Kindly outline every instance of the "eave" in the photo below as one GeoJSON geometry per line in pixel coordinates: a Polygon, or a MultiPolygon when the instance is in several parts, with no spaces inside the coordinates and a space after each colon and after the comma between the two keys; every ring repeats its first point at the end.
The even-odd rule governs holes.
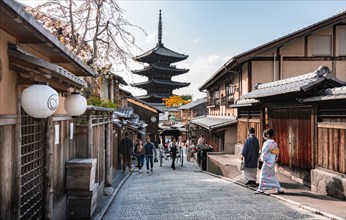
{"type": "Polygon", "coordinates": [[[163,67],[155,65],[151,65],[143,69],[139,70],[132,70],[131,72],[138,75],[148,76],[148,75],[160,73],[165,73],[169,74],[173,76],[183,74],[189,71],[189,69],[182,69],[170,67],[163,67]]]}
{"type": "Polygon", "coordinates": [[[289,34],[254,48],[245,52],[239,54],[233,57],[228,61],[221,67],[203,84],[199,88],[200,92],[206,89],[216,82],[219,79],[224,76],[227,72],[231,71],[231,72],[235,71],[236,72],[239,66],[255,57],[255,56],[271,49],[281,47],[288,43],[289,43],[303,37],[309,36],[313,33],[330,26],[341,23],[346,25],[346,11],[343,12],[331,17],[311,25],[289,34]]]}
{"type": "Polygon", "coordinates": [[[95,77],[97,74],[90,67],[85,64],[69,50],[53,35],[47,30],[31,15],[25,11],[20,3],[12,0],[0,0],[0,28],[16,38],[17,45],[24,45],[30,48],[36,52],[49,59],[48,62],[56,64],[66,69],[75,75],[80,76],[90,76],[95,77]]]}

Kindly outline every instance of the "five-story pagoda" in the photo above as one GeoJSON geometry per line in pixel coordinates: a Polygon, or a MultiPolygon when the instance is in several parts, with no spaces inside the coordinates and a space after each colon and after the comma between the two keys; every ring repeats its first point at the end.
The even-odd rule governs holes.
{"type": "Polygon", "coordinates": [[[136,97],[150,103],[161,103],[164,101],[162,99],[173,95],[172,90],[184,87],[191,85],[187,83],[172,81],[171,77],[183,74],[189,71],[189,69],[180,69],[170,64],[184,60],[189,56],[177,53],[165,47],[162,42],[162,28],[161,9],[160,11],[159,17],[158,32],[158,42],[155,48],[148,51],[141,55],[134,57],[133,59],[139,62],[150,64],[143,69],[139,70],[133,70],[132,73],[144,76],[148,78],[148,81],[137,83],[131,84],[132,86],[146,90],[148,94],[141,96],[136,97]]]}

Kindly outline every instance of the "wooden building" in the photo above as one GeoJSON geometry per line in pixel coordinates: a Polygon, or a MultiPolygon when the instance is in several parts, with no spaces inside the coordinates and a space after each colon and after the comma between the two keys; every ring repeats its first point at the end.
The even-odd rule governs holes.
{"type": "Polygon", "coordinates": [[[129,97],[128,99],[127,97],[128,107],[129,107],[133,109],[140,117],[145,123],[147,125],[146,130],[146,134],[142,137],[149,136],[150,136],[152,142],[153,142],[158,146],[159,141],[160,143],[159,130],[158,126],[159,124],[159,114],[162,113],[161,111],[152,105],[140,99],[133,97],[129,97]]]}
{"type": "Polygon", "coordinates": [[[66,209],[65,170],[65,162],[77,156],[75,144],[75,119],[65,111],[64,104],[65,97],[72,92],[77,92],[87,84],[77,76],[94,77],[95,73],[68,50],[63,45],[29,14],[24,11],[18,2],[10,0],[0,0],[0,7],[0,186],[0,219],[26,219],[30,218],[41,219],[65,219],[66,209]],[[46,119],[35,119],[24,112],[21,106],[22,91],[32,85],[36,80],[45,83],[58,92],[59,106],[55,113],[46,119]]]}
{"type": "Polygon", "coordinates": [[[273,128],[276,134],[275,139],[278,144],[280,150],[279,165],[286,170],[293,176],[299,179],[309,187],[312,181],[311,170],[316,167],[320,167],[328,169],[332,171],[345,173],[345,155],[344,150],[345,146],[344,123],[345,114],[341,111],[346,107],[346,100],[334,99],[331,105],[311,105],[314,101],[319,102],[318,98],[311,98],[309,97],[319,95],[321,90],[330,95],[338,91],[333,88],[346,85],[346,82],[339,80],[333,76],[327,67],[323,66],[313,72],[299,76],[277,81],[257,85],[253,91],[244,95],[233,107],[238,108],[238,138],[244,140],[247,134],[247,130],[250,126],[262,132],[267,127],[273,128]]]}
{"type": "Polygon", "coordinates": [[[315,139],[312,154],[313,159],[312,162],[313,166],[311,172],[311,190],[321,194],[327,195],[346,200],[346,180],[345,176],[346,172],[346,93],[346,86],[320,90],[319,95],[298,100],[305,105],[312,105],[314,112],[314,117],[316,120],[314,130],[315,139]]]}
{"type": "MultiPolygon", "coordinates": [[[[326,66],[331,70],[331,74],[341,80],[346,81],[346,11],[343,12],[277,39],[255,48],[237,55],[233,57],[223,65],[200,87],[200,91],[206,91],[208,95],[208,100],[207,104],[208,112],[208,116],[219,117],[235,117],[239,120],[244,120],[239,117],[237,109],[231,106],[242,96],[252,91],[257,83],[266,83],[298,76],[306,73],[315,71],[319,66],[326,66]]],[[[255,107],[251,107],[249,114],[251,114],[252,119],[243,123],[251,124],[256,123],[259,119],[255,107]]],[[[237,137],[239,138],[230,142],[240,145],[244,144],[244,137],[237,137]]],[[[239,152],[233,144],[231,151],[239,152]]],[[[259,126],[258,133],[262,132],[259,126]]],[[[243,125],[241,127],[237,129],[243,129],[243,125]]]]}
{"type": "Polygon", "coordinates": [[[206,98],[201,98],[191,102],[178,108],[179,111],[180,109],[181,121],[185,123],[195,117],[204,116],[202,115],[207,115],[207,110],[206,105],[207,101],[206,98]]]}

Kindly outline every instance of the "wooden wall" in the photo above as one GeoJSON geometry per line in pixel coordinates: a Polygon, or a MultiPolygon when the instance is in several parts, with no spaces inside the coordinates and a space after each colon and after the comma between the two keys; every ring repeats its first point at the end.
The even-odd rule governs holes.
{"type": "Polygon", "coordinates": [[[318,122],[318,142],[316,152],[316,166],[317,166],[338,172],[346,174],[346,159],[345,155],[346,149],[346,123],[334,122],[318,122]]]}
{"type": "MultiPolygon", "coordinates": [[[[53,197],[53,206],[56,206],[62,198],[66,195],[65,186],[65,175],[66,171],[65,166],[65,162],[71,159],[75,158],[75,153],[74,140],[70,138],[70,123],[73,123],[73,119],[70,117],[53,117],[53,123],[54,125],[53,130],[57,124],[59,127],[59,144],[53,144],[54,148],[53,155],[54,162],[53,173],[54,173],[53,180],[53,188],[54,192],[53,197]]],[[[51,141],[54,142],[54,140],[51,141]]]]}
{"type": "Polygon", "coordinates": [[[79,119],[80,123],[76,125],[76,154],[78,158],[97,158],[96,173],[96,182],[99,183],[101,188],[102,184],[106,179],[106,171],[110,170],[113,166],[112,153],[116,152],[116,150],[111,150],[111,146],[114,146],[113,142],[114,136],[114,130],[113,125],[111,122],[111,112],[92,111],[88,111],[79,119]],[[110,128],[109,134],[107,133],[110,128]]]}
{"type": "Polygon", "coordinates": [[[9,119],[10,118],[5,119],[0,117],[0,219],[15,219],[17,215],[16,213],[17,205],[18,207],[17,200],[18,196],[16,192],[19,190],[16,187],[16,171],[15,160],[17,162],[15,148],[16,150],[15,127],[16,119],[13,118],[9,119]]]}
{"type": "Polygon", "coordinates": [[[262,131],[261,126],[260,119],[251,119],[239,118],[238,121],[237,137],[238,143],[244,144],[249,134],[248,130],[251,126],[252,127],[255,129],[255,134],[259,141],[259,143],[263,143],[262,131]]]}

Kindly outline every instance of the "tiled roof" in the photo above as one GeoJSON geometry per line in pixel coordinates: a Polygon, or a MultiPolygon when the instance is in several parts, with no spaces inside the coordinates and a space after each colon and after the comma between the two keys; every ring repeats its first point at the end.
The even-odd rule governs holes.
{"type": "Polygon", "coordinates": [[[170,66],[165,67],[154,65],[150,65],[150,66],[143,68],[145,69],[137,70],[132,70],[131,72],[135,74],[142,75],[148,75],[151,73],[155,74],[155,73],[160,71],[162,72],[169,73],[172,75],[179,75],[185,73],[189,71],[189,69],[181,69],[170,66]]]}
{"type": "Polygon", "coordinates": [[[224,127],[237,123],[237,119],[235,117],[229,116],[203,116],[199,117],[191,119],[190,123],[200,126],[208,130],[212,130],[224,127]]]}
{"type": "Polygon", "coordinates": [[[345,23],[346,11],[345,9],[339,13],[326,19],[313,24],[291,33],[259,46],[239,54],[233,57],[218,69],[204,84],[199,87],[200,92],[201,91],[206,89],[210,86],[217,80],[227,73],[229,73],[229,70],[235,70],[239,66],[261,53],[269,50],[275,48],[281,47],[287,43],[306,36],[332,25],[345,23]]]}
{"type": "Polygon", "coordinates": [[[314,102],[332,100],[340,100],[344,99],[346,104],[346,86],[341,87],[331,88],[324,90],[322,90],[320,96],[315,96],[304,99],[301,99],[298,101],[303,102],[314,102]]]}
{"type": "Polygon", "coordinates": [[[188,86],[191,84],[189,83],[179,82],[168,80],[162,80],[152,79],[152,80],[139,83],[135,83],[131,84],[132,86],[137,87],[145,85],[154,84],[158,84],[163,86],[165,85],[169,85],[177,87],[183,87],[188,86]]]}
{"type": "Polygon", "coordinates": [[[206,103],[207,102],[207,98],[203,98],[199,99],[195,100],[197,101],[193,101],[189,103],[178,108],[179,110],[190,109],[203,103],[206,103]]]}
{"type": "Polygon", "coordinates": [[[234,104],[228,106],[231,107],[235,108],[239,107],[247,107],[256,105],[260,104],[260,101],[255,99],[240,99],[234,104]]]}
{"type": "Polygon", "coordinates": [[[180,60],[186,59],[189,56],[175,52],[167,48],[162,45],[157,45],[156,47],[146,52],[141,55],[137,56],[132,59],[136,60],[140,60],[148,56],[155,54],[168,57],[176,58],[180,60]]]}
{"type": "Polygon", "coordinates": [[[324,82],[332,83],[335,86],[340,86],[346,83],[337,79],[330,73],[329,68],[325,66],[321,66],[320,68],[313,72],[307,74],[272,82],[261,84],[256,85],[254,90],[242,96],[241,99],[253,99],[278,95],[296,92],[302,91],[306,91],[324,82]]]}

